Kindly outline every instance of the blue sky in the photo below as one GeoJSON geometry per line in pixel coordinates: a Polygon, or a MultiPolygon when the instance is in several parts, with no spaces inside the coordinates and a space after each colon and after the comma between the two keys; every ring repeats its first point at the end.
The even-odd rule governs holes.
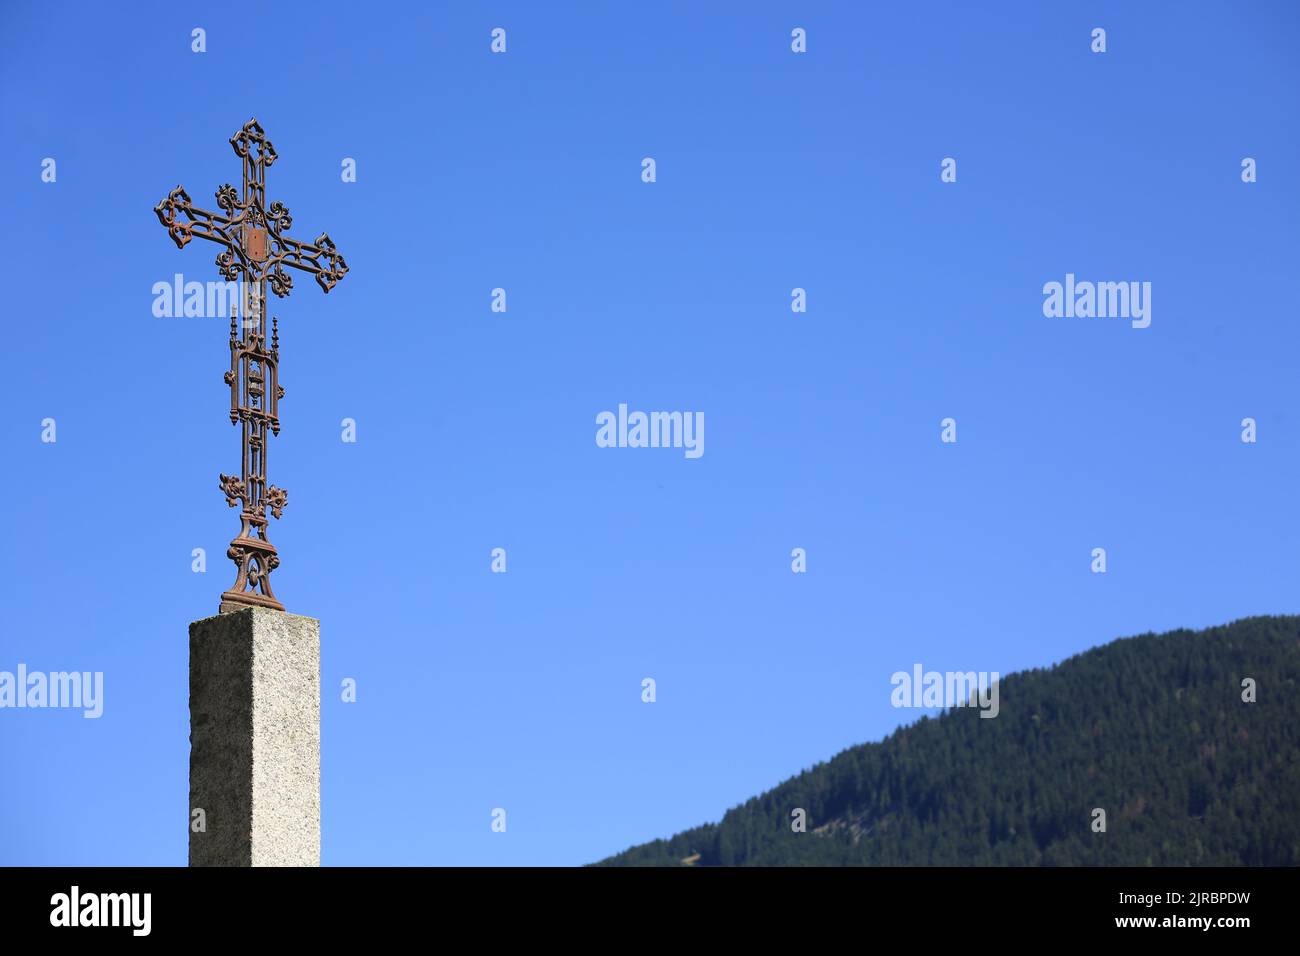
{"type": "Polygon", "coordinates": [[[327,297],[304,276],[278,301],[286,399],[270,465],[290,504],[271,534],[283,557],[275,589],[290,611],[321,618],[324,864],[580,864],[708,820],[814,762],[918,717],[890,706],[890,674],[913,667],[1007,672],[1051,663],[1118,636],[1297,610],[1296,231],[1300,14],[1292,3],[740,4],[418,4],[399,12],[358,4],[15,4],[0,7],[0,255],[8,267],[8,357],[0,428],[7,541],[0,563],[0,669],[103,671],[106,709],[98,721],[69,710],[0,710],[0,864],[184,864],[187,855],[187,623],[212,614],[232,574],[222,554],[238,523],[217,489],[217,472],[238,470],[238,436],[227,420],[225,320],[153,316],[154,282],[217,277],[210,243],[175,249],[151,210],[179,182],[201,206],[240,172],[227,138],[255,115],[279,149],[267,193],[289,205],[300,240],[329,231],[352,271],[327,297]],[[595,416],[624,402],[634,409],[703,411],[707,451],[597,448],[595,416]],[[1044,316],[1042,286],[1065,278],[1152,282],[1152,323],[1044,316]],[[942,158],[958,159],[957,183],[940,183],[942,158]],[[807,29],[808,53],[790,52],[792,28],[807,29]],[[1092,548],[1107,549],[1108,573],[1090,572],[1092,548]],[[507,53],[489,52],[492,28],[507,30],[507,53]],[[1258,160],[1258,183],[1241,182],[1242,158],[1258,160]],[[957,419],[958,442],[940,442],[942,418],[957,419]],[[807,549],[808,573],[791,573],[793,547],[807,549]],[[508,573],[490,573],[495,547],[507,549],[508,573]],[[791,312],[792,288],[807,289],[808,312],[791,312]],[[208,550],[207,573],[190,571],[194,547],[208,550]],[[507,289],[507,313],[489,311],[495,287],[507,289]],[[192,28],[207,30],[207,53],[191,52],[192,28]],[[641,703],[642,678],[657,680],[657,702],[641,703]],[[1089,51],[1096,26],[1107,29],[1107,53],[1089,51]],[[358,681],[357,703],[339,700],[344,678],[358,681]],[[1258,420],[1258,442],[1240,441],[1246,416],[1258,420]],[[490,832],[495,807],[507,809],[507,833],[490,832]],[[341,182],[342,158],[357,160],[357,182],[341,182]],[[642,158],[657,160],[657,182],[641,182],[642,158]],[[356,419],[357,442],[340,441],[342,419],[356,419]],[[57,160],[57,182],[41,182],[44,157],[57,160]]]}

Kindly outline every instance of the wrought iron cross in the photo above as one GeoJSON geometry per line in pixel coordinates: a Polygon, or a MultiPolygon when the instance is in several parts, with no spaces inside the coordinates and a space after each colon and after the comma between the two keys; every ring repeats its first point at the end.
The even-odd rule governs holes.
{"type": "Polygon", "coordinates": [[[287,502],[286,490],[267,484],[268,433],[279,435],[278,401],[285,394],[278,377],[278,320],[273,316],[269,345],[265,320],[267,286],[278,298],[289,295],[293,281],[285,266],[312,274],[326,293],[348,272],[348,265],[324,232],[311,245],[285,236],[293,221],[287,208],[279,202],[266,203],[265,171],[278,156],[257,120],[253,118],[229,140],[244,164],[242,201],[231,184],[223,184],[215,194],[220,213],[193,206],[183,187],[178,186],[153,210],[179,249],[196,236],[224,246],[215,261],[224,280],[241,282],[243,322],[238,324],[233,309],[230,330],[230,369],[223,374],[231,395],[230,421],[242,424],[242,468],[240,476],[220,474],[220,486],[230,507],[241,504],[241,529],[226,552],[237,568],[236,581],[222,596],[221,613],[252,605],[284,610],[271,589],[270,574],[281,562],[267,535],[268,513],[279,519],[287,502]]]}

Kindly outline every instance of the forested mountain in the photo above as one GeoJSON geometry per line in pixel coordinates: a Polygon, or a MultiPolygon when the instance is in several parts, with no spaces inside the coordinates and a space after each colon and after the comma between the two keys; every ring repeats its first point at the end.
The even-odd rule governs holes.
{"type": "Polygon", "coordinates": [[[1117,640],[1053,666],[1003,677],[998,717],[981,719],[975,707],[956,708],[898,730],[881,742],[855,746],[727,812],[722,821],[629,849],[599,865],[1300,865],[1300,617],[1256,617],[1202,631],[1181,630],[1117,640]],[[807,832],[792,832],[792,812],[799,807],[807,813],[807,832]],[[1094,808],[1105,809],[1106,832],[1093,832],[1094,808]],[[1254,679],[1256,702],[1243,702],[1243,680],[1254,679]]]}

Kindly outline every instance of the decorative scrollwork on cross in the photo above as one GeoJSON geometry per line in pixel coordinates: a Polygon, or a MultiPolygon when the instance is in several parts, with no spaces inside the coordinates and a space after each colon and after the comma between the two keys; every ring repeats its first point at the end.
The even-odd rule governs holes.
{"type": "Polygon", "coordinates": [[[215,191],[218,212],[195,206],[182,186],[175,187],[153,210],[178,249],[197,237],[222,245],[215,261],[220,275],[228,281],[242,280],[243,294],[238,309],[245,319],[240,325],[232,313],[229,344],[231,365],[222,377],[231,394],[230,420],[241,426],[243,451],[241,475],[220,474],[220,486],[230,507],[241,504],[241,529],[226,553],[238,569],[235,584],[222,595],[222,612],[249,605],[284,609],[271,590],[270,574],[281,561],[267,535],[268,513],[279,520],[287,503],[287,491],[267,482],[268,437],[279,434],[278,402],[285,394],[278,377],[279,344],[277,319],[273,316],[271,342],[267,347],[265,308],[267,291],[284,298],[293,290],[293,279],[287,268],[311,274],[327,293],[348,273],[348,264],[325,232],[308,244],[286,235],[294,221],[286,205],[278,201],[268,203],[265,194],[265,171],[278,156],[257,119],[250,119],[229,141],[243,164],[243,196],[229,182],[215,191]]]}
{"type": "Polygon", "coordinates": [[[233,507],[238,503],[247,503],[247,492],[245,483],[240,477],[221,473],[220,478],[220,487],[225,496],[229,507],[233,507]]]}
{"type": "Polygon", "coordinates": [[[272,203],[266,214],[266,222],[277,230],[282,230],[286,231],[292,226],[292,218],[287,208],[281,203],[277,201],[272,203]]]}
{"type": "Polygon", "coordinates": [[[229,252],[221,252],[216,258],[215,262],[222,277],[228,281],[235,281],[240,277],[241,271],[241,267],[235,256],[229,252]]]}
{"type": "Polygon", "coordinates": [[[268,487],[264,505],[268,507],[275,518],[280,519],[282,515],[283,508],[287,506],[287,491],[274,485],[268,487]]]}
{"type": "Polygon", "coordinates": [[[217,206],[229,214],[234,212],[239,203],[239,196],[234,186],[230,184],[223,184],[216,192],[217,206]]]}

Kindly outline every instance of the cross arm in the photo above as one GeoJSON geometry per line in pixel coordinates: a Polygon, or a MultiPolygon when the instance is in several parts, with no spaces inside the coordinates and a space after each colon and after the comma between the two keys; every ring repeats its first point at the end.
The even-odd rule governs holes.
{"type": "Polygon", "coordinates": [[[178,248],[182,248],[195,236],[223,245],[227,250],[218,256],[217,263],[224,278],[232,281],[238,277],[240,266],[244,264],[244,254],[239,237],[239,229],[245,217],[233,186],[226,184],[217,190],[216,198],[223,212],[214,212],[194,205],[183,187],[177,186],[153,210],[178,248]]]}
{"type": "MultiPolygon", "coordinates": [[[[322,234],[312,243],[305,243],[281,234],[278,229],[271,229],[272,254],[267,261],[267,277],[275,294],[281,297],[287,295],[293,284],[291,276],[282,270],[283,265],[314,275],[321,288],[327,293],[338,283],[349,270],[345,259],[338,251],[328,234],[322,234]]],[[[276,204],[267,218],[271,222],[275,222],[276,204]]],[[[285,210],[284,219],[289,216],[285,210]]]]}

